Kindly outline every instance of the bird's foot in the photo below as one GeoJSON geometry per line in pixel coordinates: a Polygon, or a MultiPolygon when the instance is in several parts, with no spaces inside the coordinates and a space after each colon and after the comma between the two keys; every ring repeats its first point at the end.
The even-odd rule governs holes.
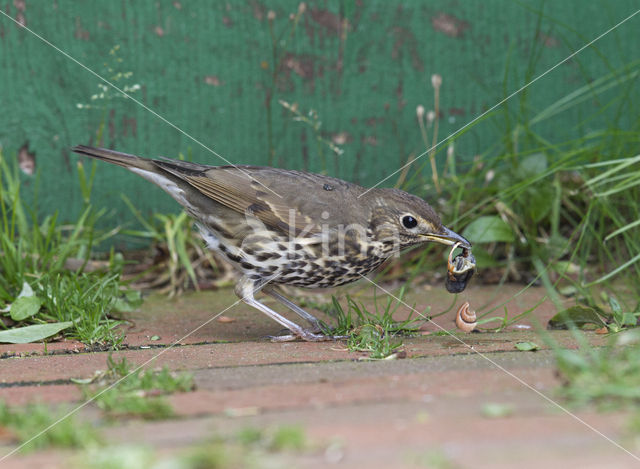
{"type": "Polygon", "coordinates": [[[299,335],[291,333],[277,336],[266,336],[273,342],[287,342],[299,340],[311,342],[332,341],[344,339],[349,336],[336,336],[328,335],[324,334],[319,331],[302,330],[299,335]]]}
{"type": "Polygon", "coordinates": [[[327,332],[331,331],[331,327],[326,324],[322,321],[315,318],[312,320],[308,320],[308,322],[312,327],[306,330],[308,332],[330,336],[327,332]]]}

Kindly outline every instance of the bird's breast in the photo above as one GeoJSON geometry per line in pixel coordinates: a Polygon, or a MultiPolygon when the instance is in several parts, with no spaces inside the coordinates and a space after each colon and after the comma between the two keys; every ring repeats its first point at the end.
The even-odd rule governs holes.
{"type": "Polygon", "coordinates": [[[229,239],[212,229],[200,228],[210,248],[222,255],[245,275],[254,280],[268,279],[273,283],[312,288],[323,288],[343,285],[360,279],[380,266],[391,254],[389,247],[380,242],[349,236],[337,236],[333,233],[325,236],[316,234],[308,237],[290,239],[276,235],[272,232],[256,232],[241,239],[229,239]]]}

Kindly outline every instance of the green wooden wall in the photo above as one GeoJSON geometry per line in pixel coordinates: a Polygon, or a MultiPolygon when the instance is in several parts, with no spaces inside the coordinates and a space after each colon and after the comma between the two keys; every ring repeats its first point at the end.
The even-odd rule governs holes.
{"type": "MultiPolygon", "coordinates": [[[[433,109],[432,74],[442,75],[440,138],[448,135],[639,8],[638,0],[485,1],[309,1],[292,28],[299,3],[287,1],[114,0],[90,1],[69,0],[1,1],[0,9],[57,47],[48,45],[4,16],[0,16],[0,141],[5,157],[15,158],[21,146],[36,157],[40,209],[44,214],[58,208],[63,219],[76,217],[81,205],[75,167],[76,157],[67,150],[75,144],[96,144],[140,155],[174,157],[181,153],[195,161],[218,165],[224,162],[187,136],[193,137],[233,163],[272,165],[326,173],[365,184],[373,184],[405,162],[410,153],[421,154],[425,149],[416,120],[416,106],[433,109]],[[118,86],[132,90],[132,96],[180,129],[181,133],[148,110],[108,89],[103,94],[100,81],[82,66],[104,76],[118,86]],[[317,111],[320,131],[293,119],[293,114],[278,103],[280,99],[296,105],[301,112],[317,111]],[[344,153],[336,156],[327,145],[317,143],[317,137],[339,143],[344,153]]],[[[456,155],[465,162],[477,155],[489,158],[507,150],[500,145],[505,133],[505,108],[515,116],[531,116],[577,89],[637,59],[640,40],[640,14],[540,80],[456,140],[456,155]]],[[[125,193],[147,214],[177,209],[171,199],[145,181],[116,167],[100,164],[92,198],[95,205],[113,207],[112,223],[132,220],[120,197],[125,193]]],[[[551,141],[565,141],[602,126],[611,118],[606,95],[600,95],[536,125],[535,131],[551,141]],[[594,116],[589,125],[577,125],[587,116],[594,116]]],[[[637,79],[626,99],[638,101],[637,79]]],[[[35,185],[34,176],[23,175],[26,185],[35,185]]]]}

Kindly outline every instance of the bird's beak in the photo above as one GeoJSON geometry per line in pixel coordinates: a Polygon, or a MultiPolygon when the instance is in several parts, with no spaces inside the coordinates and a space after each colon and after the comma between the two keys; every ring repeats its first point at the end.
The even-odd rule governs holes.
{"type": "Polygon", "coordinates": [[[427,234],[423,235],[428,241],[432,241],[440,243],[447,245],[453,245],[460,242],[459,247],[469,249],[472,247],[471,243],[462,236],[443,226],[439,234],[427,234]]]}

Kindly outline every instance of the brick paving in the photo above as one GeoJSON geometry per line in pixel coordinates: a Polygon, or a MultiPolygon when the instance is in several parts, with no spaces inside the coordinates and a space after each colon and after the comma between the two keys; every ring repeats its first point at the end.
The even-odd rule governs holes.
{"type": "MultiPolygon", "coordinates": [[[[183,337],[235,300],[230,290],[188,294],[174,301],[152,296],[126,327],[125,349],[112,354],[140,365],[154,358],[148,366],[190,371],[194,376],[197,390],[169,397],[177,417],[155,423],[126,419],[102,428],[109,445],[141,444],[167,455],[210,439],[213,435],[228,436],[245,427],[270,428],[284,424],[298,424],[305,430],[311,449],[286,456],[287,465],[294,467],[474,467],[640,467],[639,462],[505,372],[498,365],[553,400],[558,383],[552,351],[520,352],[513,347],[516,342],[531,340],[544,345],[534,328],[459,335],[473,350],[449,336],[433,335],[434,325],[424,326],[424,335],[404,340],[405,359],[366,362],[364,353],[346,352],[344,342],[304,343],[272,343],[263,336],[279,333],[278,326],[242,304],[224,313],[232,322],[212,321],[187,338],[183,337]],[[490,418],[482,409],[494,402],[510,410],[501,416],[490,418]]],[[[87,378],[106,366],[107,352],[87,352],[82,344],[68,341],[47,345],[47,356],[41,344],[0,346],[0,398],[13,406],[30,402],[78,404],[83,397],[70,378],[87,378]]],[[[624,413],[599,413],[583,408],[576,415],[633,452],[640,455],[640,443],[626,433],[627,417],[624,413]]],[[[16,454],[0,463],[0,467],[68,467],[71,451],[51,450],[28,454],[16,454]]],[[[515,287],[505,286],[500,292],[474,287],[458,303],[468,300],[481,312],[518,292],[515,287]]],[[[412,294],[406,301],[422,311],[430,304],[448,308],[451,298],[430,287],[412,294]]],[[[531,288],[506,305],[509,315],[515,315],[541,301],[544,291],[531,288]]],[[[543,302],[526,324],[545,324],[553,311],[550,304],[543,302]]],[[[552,338],[565,346],[575,346],[569,333],[554,330],[552,338]]],[[[453,309],[436,322],[449,330],[453,326],[453,309]]],[[[97,410],[89,406],[81,411],[81,418],[99,419],[97,410]]],[[[0,435],[0,458],[14,443],[0,435]]],[[[604,344],[604,337],[587,334],[593,345],[604,344]]],[[[503,307],[490,315],[502,316],[503,307]]],[[[372,300],[362,295],[365,305],[372,300]]]]}

